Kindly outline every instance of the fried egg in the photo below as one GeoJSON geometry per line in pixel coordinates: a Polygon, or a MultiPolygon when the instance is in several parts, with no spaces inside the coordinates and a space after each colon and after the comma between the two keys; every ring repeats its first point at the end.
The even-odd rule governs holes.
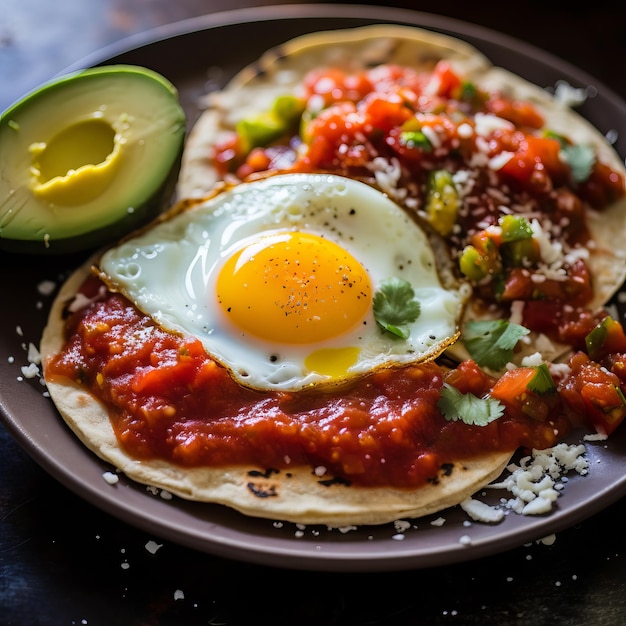
{"type": "Polygon", "coordinates": [[[109,287],[122,293],[154,321],[168,330],[192,335],[201,340],[208,354],[227,368],[242,385],[263,390],[296,390],[315,385],[335,383],[385,367],[425,361],[437,356],[458,337],[457,323],[464,303],[463,288],[446,288],[441,282],[428,237],[411,216],[381,192],[364,183],[334,175],[304,173],[279,175],[238,185],[191,206],[104,253],[100,261],[101,274],[109,287]],[[384,330],[374,316],[373,301],[383,285],[391,278],[408,282],[419,305],[419,316],[407,325],[406,339],[384,330]]]}

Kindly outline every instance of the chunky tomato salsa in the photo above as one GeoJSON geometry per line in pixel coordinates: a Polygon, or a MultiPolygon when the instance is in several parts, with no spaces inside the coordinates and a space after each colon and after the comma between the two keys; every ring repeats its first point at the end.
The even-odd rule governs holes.
{"type": "MultiPolygon", "coordinates": [[[[533,105],[481,90],[459,78],[446,63],[439,63],[431,73],[419,73],[403,67],[384,66],[349,75],[337,70],[312,71],[305,80],[305,95],[279,97],[270,113],[241,122],[232,137],[217,148],[214,161],[224,177],[243,180],[264,171],[328,171],[370,181],[427,222],[447,241],[459,271],[475,287],[474,303],[501,311],[501,324],[477,330],[474,337],[490,371],[505,371],[498,379],[487,374],[476,356],[455,366],[432,363],[375,372],[340,386],[294,393],[260,391],[242,387],[206,353],[198,340],[163,331],[121,295],[106,293],[66,319],[66,347],[46,365],[48,378],[79,382],[106,405],[120,446],[137,459],[164,459],[185,467],[237,465],[282,469],[302,465],[325,468],[329,475],[358,484],[414,487],[436,479],[448,462],[498,451],[550,447],[579,425],[609,435],[626,416],[626,337],[621,325],[606,314],[587,310],[594,288],[585,254],[590,236],[585,216],[589,208],[599,211],[624,193],[623,176],[597,161],[585,147],[573,145],[567,138],[542,129],[545,121],[533,105]],[[513,331],[512,347],[524,331],[534,330],[575,347],[569,363],[554,367],[543,363],[507,370],[505,366],[512,350],[496,350],[506,336],[513,303],[523,303],[523,318],[513,331]],[[485,348],[485,336],[496,340],[485,348]]],[[[93,278],[82,287],[89,299],[103,286],[93,278]]]]}
{"type": "MultiPolygon", "coordinates": [[[[122,449],[137,459],[164,459],[186,467],[244,465],[278,469],[304,465],[325,468],[329,475],[357,484],[409,487],[436,480],[449,462],[497,451],[550,447],[584,419],[601,428],[612,429],[625,417],[620,387],[626,380],[626,354],[606,354],[606,350],[626,350],[626,339],[620,329],[610,327],[610,341],[604,336],[597,345],[612,372],[581,353],[572,358],[570,373],[557,386],[536,384],[539,368],[517,368],[496,380],[486,374],[471,360],[451,370],[433,363],[376,372],[341,387],[292,393],[255,391],[241,386],[207,354],[199,341],[163,330],[121,295],[108,293],[66,319],[66,347],[47,364],[47,376],[52,380],[68,379],[85,387],[107,407],[112,425],[122,449]],[[453,404],[460,398],[478,400],[487,397],[498,406],[497,419],[482,418],[471,424],[455,416],[453,404]]],[[[85,294],[90,297],[98,290],[87,284],[85,294]]]]}
{"type": "Polygon", "coordinates": [[[271,111],[240,122],[232,135],[217,147],[213,161],[221,176],[241,180],[265,171],[326,171],[371,181],[398,202],[430,223],[445,239],[462,275],[475,285],[475,302],[501,310],[506,319],[512,303],[524,303],[522,325],[556,340],[582,348],[585,335],[598,323],[585,309],[593,294],[585,250],[590,238],[585,217],[588,208],[599,211],[624,195],[624,176],[598,160],[592,147],[573,144],[570,139],[547,128],[542,114],[533,104],[508,97],[499,92],[487,92],[458,76],[448,63],[441,61],[430,73],[393,65],[384,65],[349,74],[337,69],[317,69],[306,76],[302,95],[278,97],[271,111]]]}

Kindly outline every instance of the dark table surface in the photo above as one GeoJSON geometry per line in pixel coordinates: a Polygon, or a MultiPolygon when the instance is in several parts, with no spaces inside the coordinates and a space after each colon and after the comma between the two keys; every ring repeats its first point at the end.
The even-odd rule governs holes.
{"type": "MultiPolygon", "coordinates": [[[[129,525],[81,499],[42,470],[4,428],[0,427],[0,624],[51,625],[269,624],[302,625],[500,624],[619,625],[626,622],[626,499],[619,500],[595,515],[557,533],[553,544],[535,542],[477,560],[439,567],[395,572],[355,573],[294,571],[216,557],[177,545],[129,525]],[[152,540],[161,546],[155,553],[149,549],[152,540]]],[[[209,13],[254,5],[236,0],[213,2],[196,0],[0,0],[0,111],[32,88],[86,56],[125,37],[172,22],[209,13]]],[[[438,5],[416,1],[392,5],[440,14],[492,28],[549,51],[600,80],[622,98],[626,98],[626,8],[618,2],[568,3],[551,1],[519,3],[446,2],[438,5]]],[[[9,308],[11,299],[4,294],[0,306],[9,308]]]]}

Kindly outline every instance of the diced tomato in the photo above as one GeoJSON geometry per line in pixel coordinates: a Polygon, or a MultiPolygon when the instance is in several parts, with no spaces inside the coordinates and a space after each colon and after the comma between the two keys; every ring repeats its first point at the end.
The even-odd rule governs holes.
{"type": "Polygon", "coordinates": [[[504,289],[501,296],[502,301],[532,300],[535,287],[531,277],[531,271],[521,268],[513,268],[507,275],[504,285],[504,289]]]}
{"type": "Polygon", "coordinates": [[[454,91],[455,92],[461,84],[461,80],[447,61],[439,61],[434,68],[430,85],[436,86],[435,94],[445,98],[451,98],[454,91]]]}
{"type": "MultiPolygon", "coordinates": [[[[533,279],[531,271],[523,268],[513,268],[507,273],[501,299],[505,301],[526,300],[524,301],[539,300],[543,303],[556,301],[566,303],[571,307],[581,306],[589,302],[593,294],[589,270],[584,260],[580,259],[575,261],[568,271],[567,278],[563,280],[550,279],[543,276],[533,279]]],[[[552,310],[544,313],[538,312],[541,319],[549,322],[547,315],[552,315],[552,310]]]]}
{"type": "Polygon", "coordinates": [[[626,402],[620,386],[620,380],[615,374],[599,364],[590,360],[588,356],[579,352],[570,359],[571,374],[560,384],[560,394],[567,406],[577,414],[585,419],[588,424],[596,429],[599,433],[609,435],[613,432],[626,416],[626,402]]]}
{"type": "Polygon", "coordinates": [[[541,128],[544,124],[544,118],[531,103],[517,100],[511,100],[499,94],[494,94],[485,104],[486,110],[491,113],[509,121],[519,127],[525,127],[537,129],[541,128]]]}
{"type": "Polygon", "coordinates": [[[603,361],[603,364],[613,373],[619,378],[622,391],[626,391],[626,352],[609,354],[603,361]]]}
{"type": "Polygon", "coordinates": [[[312,167],[329,168],[336,156],[339,145],[351,143],[355,133],[362,129],[363,121],[354,104],[349,102],[343,102],[324,110],[308,124],[306,131],[309,147],[306,158],[306,163],[312,167]]]}
{"type": "Polygon", "coordinates": [[[605,313],[595,314],[584,308],[578,308],[564,307],[558,322],[558,339],[562,342],[582,350],[585,346],[585,337],[591,332],[598,322],[600,317],[605,313]]]}
{"type": "Polygon", "coordinates": [[[493,379],[482,370],[479,367],[473,360],[464,360],[454,369],[449,371],[446,375],[445,382],[453,386],[462,393],[471,393],[478,397],[481,397],[488,392],[492,385],[493,379]]]}
{"type": "Polygon", "coordinates": [[[377,130],[387,132],[394,127],[401,126],[404,122],[413,117],[413,112],[404,99],[397,95],[392,95],[384,96],[376,94],[371,97],[366,99],[360,111],[366,120],[368,125],[377,130]]]}
{"type": "Polygon", "coordinates": [[[522,325],[534,331],[547,334],[555,328],[558,323],[562,310],[562,304],[557,302],[531,301],[524,302],[522,325]]]}
{"type": "Polygon", "coordinates": [[[149,393],[155,390],[178,388],[189,388],[195,379],[197,366],[196,359],[205,359],[205,354],[200,341],[191,341],[179,346],[167,341],[161,342],[159,355],[158,359],[156,350],[151,356],[152,368],[147,368],[139,375],[135,379],[132,386],[134,391],[138,393],[149,393]]]}
{"type": "Polygon", "coordinates": [[[348,74],[338,68],[325,68],[310,71],[306,76],[304,80],[305,97],[308,98],[314,95],[323,99],[324,105],[327,106],[335,102],[346,101],[357,102],[374,89],[373,85],[365,71],[352,74],[348,74]]]}
{"type": "Polygon", "coordinates": [[[614,170],[605,164],[597,161],[594,166],[590,176],[585,182],[579,185],[578,192],[582,198],[588,202],[597,210],[603,209],[613,202],[623,197],[626,192],[625,187],[625,181],[622,174],[614,170]]]}
{"type": "Polygon", "coordinates": [[[528,388],[537,371],[535,367],[522,367],[505,372],[496,382],[490,395],[504,404],[510,415],[524,415],[545,423],[558,402],[558,397],[556,393],[538,394],[528,388]]]}
{"type": "Polygon", "coordinates": [[[567,168],[560,159],[561,144],[555,139],[547,137],[538,137],[531,135],[524,135],[518,141],[514,156],[504,164],[500,171],[505,175],[509,176],[539,192],[546,192],[552,189],[554,180],[559,182],[567,179],[567,168]]]}

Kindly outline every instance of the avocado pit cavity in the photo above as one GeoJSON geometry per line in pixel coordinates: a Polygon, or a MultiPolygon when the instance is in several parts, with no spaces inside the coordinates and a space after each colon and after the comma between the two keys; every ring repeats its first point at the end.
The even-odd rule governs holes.
{"type": "Polygon", "coordinates": [[[0,115],[0,250],[45,254],[64,254],[91,249],[117,240],[157,216],[172,201],[179,170],[186,132],[186,118],[175,87],[162,76],[146,68],[128,65],[112,65],[92,68],[63,76],[36,89],[0,115]]]}
{"type": "Polygon", "coordinates": [[[74,206],[87,203],[102,194],[116,175],[122,155],[125,139],[100,113],[70,125],[60,131],[47,142],[35,143],[29,147],[32,156],[31,175],[31,187],[33,192],[43,200],[53,205],[74,206]]]}

